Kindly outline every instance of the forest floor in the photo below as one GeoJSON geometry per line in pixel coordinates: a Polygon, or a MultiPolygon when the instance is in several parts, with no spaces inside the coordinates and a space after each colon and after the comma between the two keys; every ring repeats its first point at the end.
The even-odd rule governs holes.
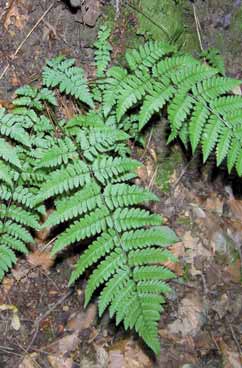
{"type": "MultiPolygon", "coordinates": [[[[165,152],[158,133],[163,134],[161,123],[148,133],[145,150],[133,152],[144,162],[144,167],[139,173],[139,182],[153,190],[162,200],[151,208],[164,216],[166,222],[174,229],[181,240],[172,247],[172,251],[180,259],[177,265],[171,265],[178,276],[177,280],[172,282],[173,292],[169,297],[160,321],[159,330],[161,345],[161,355],[155,359],[132,332],[128,333],[120,326],[116,327],[107,314],[98,320],[95,300],[87,309],[83,310],[83,293],[86,279],[80,280],[71,290],[67,285],[71,270],[77,257],[75,253],[60,259],[51,267],[39,253],[34,251],[26,258],[20,258],[12,273],[5,277],[0,287],[0,368],[148,368],[152,367],[167,368],[240,368],[242,348],[242,299],[240,246],[242,241],[242,205],[240,185],[236,179],[226,176],[224,171],[215,170],[212,159],[203,169],[199,169],[199,157],[189,161],[178,144],[165,152]],[[169,153],[180,156],[179,162],[170,171],[165,191],[161,190],[161,184],[158,178],[162,167],[169,159],[169,153]],[[225,190],[225,185],[234,188],[235,198],[225,190]]],[[[48,59],[59,54],[75,57],[88,73],[93,59],[92,45],[95,39],[97,28],[95,24],[102,11],[98,1],[89,1],[92,6],[84,12],[71,10],[62,1],[32,0],[0,1],[0,107],[11,108],[11,100],[17,87],[38,81],[43,66],[48,59]]],[[[226,56],[230,75],[241,76],[241,57],[226,56]]],[[[211,20],[205,13],[202,25],[212,35],[212,29],[217,30],[212,20],[225,19],[225,14],[218,11],[211,20]]],[[[121,52],[125,41],[124,24],[121,18],[117,26],[120,42],[117,52],[121,52]]],[[[221,32],[230,25],[220,21],[221,32]]]]}

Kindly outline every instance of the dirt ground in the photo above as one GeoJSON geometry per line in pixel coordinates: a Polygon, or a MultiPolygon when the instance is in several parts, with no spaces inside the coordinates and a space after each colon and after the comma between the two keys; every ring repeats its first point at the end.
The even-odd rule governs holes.
{"type": "MultiPolygon", "coordinates": [[[[168,192],[163,193],[154,179],[159,163],[157,157],[162,149],[158,135],[151,132],[145,152],[135,152],[145,164],[139,176],[140,183],[153,189],[162,200],[152,208],[156,211],[163,214],[167,223],[171,225],[182,240],[171,249],[180,260],[174,269],[179,278],[172,282],[173,292],[170,296],[160,321],[159,330],[161,345],[161,355],[155,359],[134,333],[126,333],[121,325],[117,327],[107,314],[98,320],[95,299],[87,309],[83,310],[83,294],[85,279],[81,280],[71,289],[66,285],[77,256],[74,250],[68,257],[58,259],[55,265],[47,269],[36,266],[36,255],[27,259],[21,257],[12,273],[6,276],[0,287],[0,368],[100,368],[148,368],[152,367],[167,368],[240,368],[242,364],[242,299],[240,247],[242,239],[242,200],[226,193],[225,184],[232,186],[235,194],[240,194],[240,185],[231,177],[224,180],[224,171],[212,171],[213,161],[198,171],[198,159],[188,162],[178,145],[172,148],[183,158],[170,175],[168,192]]],[[[48,59],[59,54],[73,56],[88,70],[93,58],[92,45],[96,36],[99,15],[105,15],[105,7],[92,8],[92,15],[71,9],[62,1],[32,0],[0,1],[0,106],[8,107],[15,90],[19,86],[37,81],[43,66],[48,59]]],[[[227,7],[221,7],[216,16],[209,16],[208,8],[203,9],[201,22],[203,30],[207,28],[204,44],[212,44],[213,30],[217,29],[214,22],[226,15],[227,7]]],[[[242,61],[240,54],[233,57],[230,50],[226,57],[226,62],[230,74],[240,76],[242,61]]],[[[219,22],[219,33],[227,32],[230,25],[219,22]]],[[[124,25],[121,18],[117,24],[124,25]]],[[[229,35],[224,42],[229,43],[229,35]]]]}

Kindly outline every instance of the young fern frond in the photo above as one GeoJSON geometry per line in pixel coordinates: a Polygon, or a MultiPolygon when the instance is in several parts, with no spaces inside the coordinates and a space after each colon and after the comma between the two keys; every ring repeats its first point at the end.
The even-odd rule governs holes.
{"type": "Polygon", "coordinates": [[[95,56],[96,76],[99,77],[104,77],[106,71],[111,59],[111,55],[112,47],[110,43],[109,44],[109,40],[111,33],[111,29],[105,24],[100,27],[97,38],[96,42],[94,43],[95,51],[95,56]]]}

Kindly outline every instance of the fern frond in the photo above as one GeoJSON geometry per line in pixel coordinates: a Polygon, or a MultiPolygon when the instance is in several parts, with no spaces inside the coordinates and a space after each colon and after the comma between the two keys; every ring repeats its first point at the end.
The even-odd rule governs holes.
{"type": "Polygon", "coordinates": [[[134,205],[149,201],[157,201],[159,198],[152,193],[138,186],[125,184],[117,184],[113,185],[109,184],[105,189],[103,194],[104,200],[109,209],[113,210],[113,209],[127,206],[134,205]]]}
{"type": "Polygon", "coordinates": [[[125,55],[129,68],[133,71],[138,70],[136,69],[141,68],[144,66],[148,68],[152,68],[162,57],[175,51],[175,49],[173,46],[157,41],[149,41],[144,44],[145,45],[140,45],[138,49],[135,49],[128,52],[127,51],[125,55]]]}
{"type": "Polygon", "coordinates": [[[35,203],[39,203],[55,195],[70,191],[70,190],[81,187],[85,184],[88,184],[90,181],[90,171],[86,164],[82,161],[75,161],[74,163],[70,163],[65,167],[55,170],[50,176],[49,180],[42,186],[40,191],[35,198],[35,203]]]}
{"type": "Polygon", "coordinates": [[[7,246],[1,243],[0,244],[0,280],[2,280],[4,276],[5,273],[15,264],[17,260],[15,255],[13,251],[7,246]]]}
{"type": "Polygon", "coordinates": [[[209,79],[208,79],[201,82],[197,83],[197,85],[193,87],[192,91],[195,96],[201,95],[205,100],[209,101],[218,97],[224,94],[225,93],[231,92],[232,89],[237,86],[240,85],[240,81],[231,78],[219,77],[214,77],[209,79]]]}
{"type": "Polygon", "coordinates": [[[0,208],[0,218],[2,219],[7,218],[15,221],[18,223],[37,230],[39,229],[38,217],[33,213],[24,209],[24,208],[16,206],[17,205],[12,204],[8,207],[1,203],[0,208]]]}
{"type": "Polygon", "coordinates": [[[95,183],[89,183],[87,187],[82,189],[78,191],[74,194],[68,197],[68,201],[66,201],[66,198],[56,201],[56,210],[49,216],[47,221],[46,221],[44,226],[54,226],[60,223],[67,221],[94,209],[97,207],[101,207],[103,203],[100,194],[102,189],[95,183]]]}
{"type": "Polygon", "coordinates": [[[201,57],[204,58],[205,58],[209,65],[216,69],[223,75],[225,75],[225,68],[224,61],[221,55],[219,50],[215,48],[209,48],[209,49],[202,52],[201,57]]]}
{"type": "Polygon", "coordinates": [[[73,160],[79,156],[76,153],[76,148],[75,146],[70,139],[66,138],[62,139],[64,140],[59,140],[54,144],[52,148],[51,148],[46,151],[42,151],[42,157],[39,157],[37,162],[36,163],[36,168],[44,168],[42,167],[50,168],[61,165],[63,162],[63,164],[67,164],[70,160],[73,160]]]}
{"type": "Polygon", "coordinates": [[[18,157],[16,149],[12,146],[6,141],[2,138],[0,138],[0,157],[5,161],[10,163],[15,166],[19,168],[21,167],[21,164],[18,157]]]}
{"type": "Polygon", "coordinates": [[[205,128],[202,137],[202,143],[203,161],[205,162],[207,159],[209,155],[215,146],[220,132],[221,130],[222,123],[219,117],[215,116],[212,115],[209,120],[208,123],[205,128]]]}
{"type": "Polygon", "coordinates": [[[112,47],[108,40],[109,40],[111,34],[111,30],[105,23],[104,25],[100,27],[97,38],[96,42],[94,43],[95,51],[95,63],[97,71],[96,72],[97,77],[103,77],[107,68],[109,63],[110,63],[112,47]]]}
{"type": "Polygon", "coordinates": [[[60,92],[64,93],[69,94],[84,103],[91,107],[95,107],[85,79],[83,69],[74,66],[76,60],[72,59],[67,60],[60,56],[48,62],[43,72],[43,83],[48,87],[59,87],[60,92]]]}

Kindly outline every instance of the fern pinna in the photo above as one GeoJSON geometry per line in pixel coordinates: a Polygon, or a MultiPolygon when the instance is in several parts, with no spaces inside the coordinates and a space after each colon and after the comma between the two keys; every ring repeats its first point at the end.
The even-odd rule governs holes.
{"type": "Polygon", "coordinates": [[[114,66],[108,70],[106,80],[103,87],[103,112],[106,117],[111,110],[115,110],[117,119],[121,123],[125,115],[135,113],[138,118],[140,131],[148,123],[154,114],[162,112],[165,106],[168,111],[168,120],[171,128],[170,141],[179,136],[186,146],[190,141],[193,153],[197,148],[201,143],[204,162],[212,152],[216,151],[217,166],[221,164],[223,160],[227,158],[227,166],[230,173],[234,166],[240,176],[242,173],[241,127],[242,111],[242,97],[232,94],[233,88],[241,84],[241,81],[225,77],[220,74],[225,71],[216,51],[202,54],[202,62],[188,55],[178,53],[176,49],[158,42],[150,41],[138,49],[126,53],[127,69],[114,66]],[[217,65],[217,67],[212,67],[208,64],[217,65]]]}
{"type": "Polygon", "coordinates": [[[34,201],[35,195],[41,182],[41,173],[37,175],[33,173],[34,153],[39,147],[46,145],[46,132],[51,126],[47,119],[44,115],[35,113],[43,110],[43,101],[47,101],[52,104],[55,104],[55,98],[52,92],[46,89],[38,91],[32,87],[26,86],[16,91],[17,97],[13,102],[15,107],[10,114],[3,109],[0,110],[0,280],[16,261],[16,256],[15,252],[28,253],[28,244],[33,242],[32,232],[38,230],[40,217],[45,211],[44,206],[35,206],[34,201]],[[41,134],[45,128],[45,133],[41,134]]]}
{"type": "Polygon", "coordinates": [[[52,254],[62,251],[67,247],[75,243],[81,244],[85,239],[89,239],[90,244],[80,257],[70,278],[70,285],[75,282],[87,268],[94,267],[88,279],[85,295],[85,305],[89,302],[95,292],[100,291],[98,302],[100,316],[108,306],[111,316],[116,315],[116,323],[124,322],[125,328],[134,328],[155,353],[159,352],[159,341],[157,335],[157,326],[165,299],[163,295],[171,290],[165,282],[176,275],[164,266],[165,261],[176,260],[166,248],[177,240],[173,231],[166,226],[162,226],[162,219],[160,215],[152,214],[140,204],[158,199],[154,194],[130,182],[135,176],[140,163],[127,155],[127,142],[130,136],[123,130],[117,129],[112,118],[104,119],[101,107],[95,111],[93,96],[83,78],[82,69],[74,67],[73,61],[67,61],[60,57],[48,63],[43,73],[43,83],[49,87],[59,87],[63,93],[75,97],[85,112],[64,123],[57,123],[60,132],[59,137],[53,137],[52,146],[43,148],[37,155],[35,165],[36,170],[45,170],[48,180],[44,182],[35,198],[35,203],[40,204],[49,199],[55,199],[55,210],[48,218],[44,226],[53,226],[64,225],[65,230],[58,235],[52,250],[52,254]]]}

